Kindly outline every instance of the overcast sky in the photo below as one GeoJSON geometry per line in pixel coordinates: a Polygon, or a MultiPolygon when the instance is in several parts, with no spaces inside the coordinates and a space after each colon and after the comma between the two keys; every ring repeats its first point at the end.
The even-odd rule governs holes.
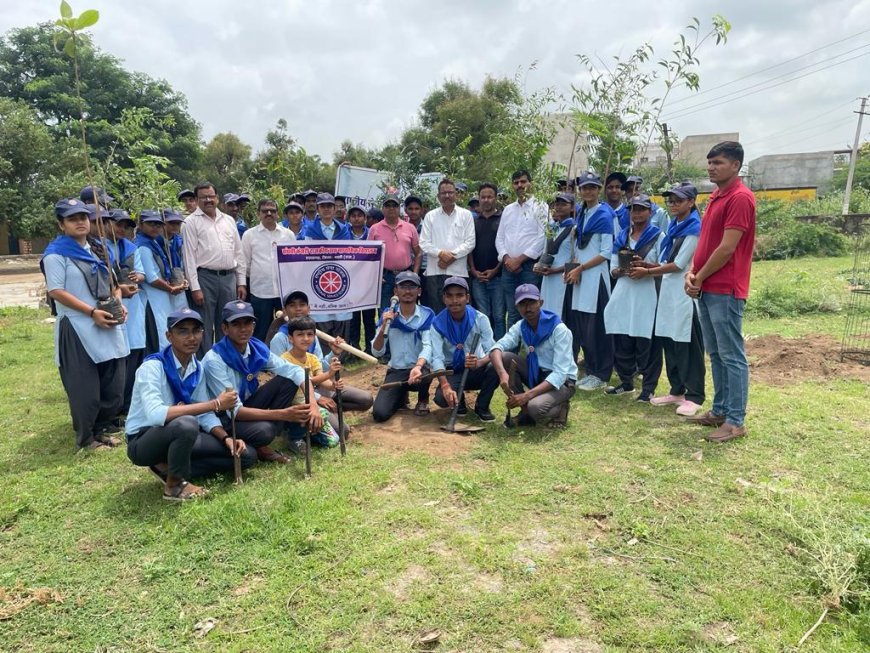
{"type": "MultiPolygon", "coordinates": [[[[414,121],[422,98],[447,78],[460,78],[477,88],[487,75],[511,77],[535,60],[538,68],[523,76],[528,91],[551,85],[563,93],[583,79],[576,53],[606,57],[627,53],[645,41],[663,55],[693,15],[708,29],[712,13],[720,10],[733,25],[727,46],[705,45],[699,53],[702,95],[692,99],[684,90],[673,95],[663,115],[679,136],[712,132],[739,131],[749,159],[765,154],[851,147],[857,120],[858,96],[870,94],[870,0],[736,0],[714,3],[697,0],[613,3],[560,0],[308,0],[241,1],[237,0],[70,0],[76,14],[91,7],[100,10],[100,21],[91,31],[99,47],[123,60],[127,68],[165,79],[187,96],[191,115],[201,123],[205,140],[222,131],[233,131],[256,150],[262,147],[265,134],[283,116],[291,133],[305,149],[329,160],[343,139],[378,147],[394,139],[414,121]],[[794,81],[786,80],[854,57],[858,58],[794,81]],[[729,103],[724,98],[760,91],[729,103]],[[785,64],[754,76],[759,70],[785,64]]],[[[0,3],[0,32],[57,17],[59,0],[20,0],[0,3]]],[[[870,118],[864,124],[862,141],[870,136],[870,118]]]]}

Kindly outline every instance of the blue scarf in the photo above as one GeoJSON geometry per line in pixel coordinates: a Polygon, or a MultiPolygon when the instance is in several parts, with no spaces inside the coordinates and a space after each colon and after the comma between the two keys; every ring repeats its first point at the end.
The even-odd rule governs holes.
{"type": "Polygon", "coordinates": [[[527,359],[527,376],[529,387],[534,387],[538,384],[539,366],[538,355],[536,350],[539,344],[548,339],[561,321],[558,315],[546,310],[541,310],[537,328],[534,332],[526,319],[521,321],[521,332],[523,340],[528,348],[527,359]]]}
{"type": "MultiPolygon", "coordinates": [[[[634,248],[636,252],[641,250],[651,241],[656,239],[662,231],[650,223],[648,223],[634,248]]],[[[615,238],[612,251],[616,254],[620,248],[626,247],[629,240],[629,235],[631,227],[629,226],[621,231],[619,235],[615,238]]]]}
{"type": "Polygon", "coordinates": [[[153,239],[140,232],[136,235],[135,244],[140,247],[145,247],[149,249],[155,254],[162,265],[165,279],[171,279],[171,265],[164,248],[164,241],[162,236],[158,236],[153,239]]]}
{"type": "MultiPolygon", "coordinates": [[[[316,352],[317,342],[317,338],[315,337],[308,349],[308,353],[314,354],[316,352]]],[[[278,330],[283,333],[287,336],[289,341],[289,328],[286,322],[280,326],[278,330]]]]}
{"type": "Polygon", "coordinates": [[[220,341],[213,345],[213,349],[228,366],[241,375],[240,385],[237,389],[239,393],[240,400],[244,401],[254,393],[259,387],[258,373],[267,365],[270,357],[270,350],[263,342],[251,337],[249,342],[250,354],[247,362],[228,338],[224,336],[220,341]]]}
{"type": "Polygon", "coordinates": [[[322,222],[319,216],[316,220],[308,223],[303,230],[304,240],[352,240],[351,234],[347,225],[334,220],[333,223],[335,227],[334,234],[331,239],[327,238],[322,229],[322,222]]]}
{"type": "Polygon", "coordinates": [[[692,235],[699,235],[701,230],[701,223],[699,214],[697,210],[693,210],[688,217],[681,221],[675,219],[671,221],[666,232],[665,236],[662,240],[660,262],[667,262],[670,256],[673,242],[677,239],[692,235]]]}
{"type": "Polygon", "coordinates": [[[613,219],[615,214],[612,208],[608,205],[600,202],[591,215],[587,215],[587,211],[583,208],[583,213],[577,215],[583,215],[581,222],[582,226],[577,235],[579,240],[582,234],[593,234],[597,233],[604,234],[612,234],[613,228],[613,219]]]}
{"type": "Polygon", "coordinates": [[[618,218],[618,222],[620,229],[626,229],[630,224],[630,219],[628,207],[624,204],[621,204],[619,208],[614,210],[614,212],[618,218]]]}
{"type": "Polygon", "coordinates": [[[143,360],[161,360],[166,380],[169,384],[176,404],[190,404],[192,400],[192,394],[202,378],[202,366],[195,356],[191,358],[195,364],[195,371],[183,380],[179,376],[171,346],[170,344],[160,352],[149,355],[143,360]]]}
{"type": "MultiPolygon", "coordinates": [[[[108,270],[105,263],[93,253],[87,250],[72,238],[63,234],[50,242],[44,251],[43,256],[55,254],[69,258],[86,262],[91,264],[91,274],[96,275],[99,269],[108,275],[108,270]]],[[[108,253],[111,262],[114,266],[114,254],[109,247],[108,253]]]]}
{"type": "Polygon", "coordinates": [[[182,250],[183,242],[180,234],[175,234],[170,239],[170,247],[171,263],[173,268],[179,268],[183,267],[182,258],[182,250]]]}
{"type": "MultiPolygon", "coordinates": [[[[415,344],[420,343],[422,338],[421,333],[430,329],[435,318],[434,312],[431,308],[424,306],[420,306],[423,316],[423,320],[419,326],[413,327],[403,322],[397,315],[392,324],[392,328],[395,328],[405,333],[413,333],[415,336],[415,344]]],[[[383,321],[381,316],[375,329],[379,328],[383,321]]]]}
{"type": "Polygon", "coordinates": [[[136,246],[133,242],[125,238],[122,238],[117,241],[119,265],[123,265],[131,256],[135,254],[136,246]]]}
{"type": "Polygon", "coordinates": [[[464,315],[461,321],[457,323],[445,307],[433,320],[432,327],[455,348],[452,361],[454,373],[458,372],[464,368],[466,355],[464,344],[474,327],[477,313],[471,306],[466,306],[464,315]]]}

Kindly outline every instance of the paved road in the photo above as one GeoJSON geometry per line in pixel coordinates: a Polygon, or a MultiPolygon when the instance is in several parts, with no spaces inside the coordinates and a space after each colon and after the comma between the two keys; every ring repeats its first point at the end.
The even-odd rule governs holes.
{"type": "Polygon", "coordinates": [[[35,308],[39,306],[40,297],[44,292],[44,279],[41,273],[30,273],[26,274],[0,275],[0,307],[23,306],[35,308]]]}

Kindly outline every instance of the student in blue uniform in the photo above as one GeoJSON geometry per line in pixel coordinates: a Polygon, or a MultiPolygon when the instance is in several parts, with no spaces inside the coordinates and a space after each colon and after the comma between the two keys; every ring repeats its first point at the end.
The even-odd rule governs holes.
{"type": "MultiPolygon", "coordinates": [[[[165,225],[165,236],[169,245],[169,257],[172,268],[183,273],[183,242],[181,234],[181,227],[184,221],[184,217],[174,209],[168,208],[161,212],[165,225]]],[[[177,294],[171,296],[172,310],[179,310],[190,305],[188,298],[189,285],[185,280],[184,287],[186,292],[177,294]]]]}
{"type": "Polygon", "coordinates": [[[629,225],[629,213],[628,208],[625,203],[624,188],[628,179],[624,173],[618,172],[611,172],[606,178],[604,187],[605,199],[608,205],[613,209],[615,216],[613,227],[613,236],[617,237],[620,231],[629,225]]]}
{"type": "Polygon", "coordinates": [[[563,276],[565,263],[571,259],[572,255],[576,258],[576,243],[571,241],[574,235],[573,229],[576,223],[574,219],[575,199],[573,194],[566,192],[557,193],[553,206],[553,218],[559,230],[554,240],[547,245],[547,252],[555,257],[549,268],[534,267],[534,271],[543,276],[541,283],[541,296],[545,309],[559,316],[563,321],[566,319],[563,310],[565,303],[566,286],[563,276]]]}
{"type": "Polygon", "coordinates": [[[642,391],[636,401],[648,402],[652,397],[661,370],[662,360],[661,343],[652,337],[657,305],[657,291],[655,281],[640,264],[644,262],[655,263],[660,260],[660,245],[664,235],[658,228],[650,224],[652,204],[648,196],[641,194],[631,198],[629,202],[631,223],[630,227],[622,231],[614,243],[611,264],[611,274],[617,281],[613,294],[604,311],[604,319],[607,333],[614,336],[614,361],[620,384],[605,391],[609,395],[615,396],[634,392],[634,376],[636,372],[643,376],[642,391]],[[619,268],[618,251],[627,245],[633,250],[634,262],[628,271],[619,268]]]}
{"type": "MultiPolygon", "coordinates": [[[[227,388],[234,388],[238,393],[237,401],[231,412],[235,415],[237,435],[254,448],[259,460],[286,464],[292,460],[268,445],[282,432],[285,421],[306,425],[316,433],[322,426],[320,412],[314,400],[313,386],[310,387],[312,399],[310,405],[300,404],[292,405],[293,399],[304,383],[303,369],[272,353],[264,343],[253,336],[256,321],[252,304],[237,300],[224,305],[222,327],[224,336],[203,358],[202,362],[209,392],[214,397],[227,388]],[[263,371],[274,375],[266,384],[260,385],[258,376],[263,371]]],[[[297,455],[305,452],[297,447],[301,440],[292,440],[291,445],[297,455]]],[[[222,422],[225,428],[229,427],[230,414],[222,415],[222,422]]]]}
{"type": "Polygon", "coordinates": [[[174,301],[174,296],[180,295],[184,299],[185,284],[172,285],[171,280],[172,265],[167,250],[163,234],[165,222],[160,212],[155,210],[142,210],[139,215],[139,230],[135,242],[139,249],[146,282],[143,285],[146,308],[146,350],[151,354],[163,350],[169,344],[162,326],[166,321],[167,317],[174,309],[174,301]]]}
{"type": "Polygon", "coordinates": [[[405,405],[408,392],[412,390],[418,392],[418,399],[414,411],[415,416],[429,415],[429,393],[431,379],[419,382],[427,363],[432,358],[431,327],[435,316],[433,310],[417,303],[421,293],[421,281],[419,276],[411,271],[403,271],[396,276],[394,292],[399,301],[398,311],[386,310],[383,314],[376,335],[371,344],[372,353],[379,358],[389,356],[388,368],[383,383],[402,382],[402,387],[379,389],[373,405],[373,417],[375,422],[384,422],[405,405]],[[389,332],[385,337],[384,332],[388,321],[391,325],[389,332]]]}
{"type": "Polygon", "coordinates": [[[164,323],[170,344],[159,353],[148,356],[137,371],[130,411],[125,424],[128,457],[135,465],[148,467],[164,483],[163,498],[172,501],[186,501],[203,496],[207,491],[186,480],[233,469],[233,456],[240,456],[242,468],[247,468],[256,463],[256,454],[239,438],[234,449],[232,440],[215,413],[233,409],[238,399],[236,390],[223,391],[213,399],[208,394],[202,366],[195,356],[203,338],[203,321],[198,313],[188,308],[169,313],[164,323]]]}
{"type": "MultiPolygon", "coordinates": [[[[351,318],[348,340],[354,347],[359,347],[361,338],[363,338],[363,348],[365,352],[371,354],[370,344],[376,333],[375,321],[376,309],[372,308],[353,312],[351,318]]],[[[347,222],[352,240],[364,240],[368,238],[369,230],[365,223],[366,219],[366,211],[360,206],[356,205],[347,210],[347,222]]]]}
{"type": "Polygon", "coordinates": [[[56,204],[55,213],[62,235],[48,244],[41,262],[46,281],[47,294],[56,307],[55,338],[56,361],[64,388],[68,397],[77,448],[97,449],[121,443],[109,435],[112,423],[118,418],[123,404],[126,358],[130,352],[125,333],[126,307],[121,321],[116,321],[111,313],[97,308],[96,303],[112,296],[121,299],[120,289],[111,290],[109,274],[113,273],[102,259],[95,255],[94,244],[89,238],[89,215],[84,203],[76,199],[63,199],[56,204]]]}
{"type": "Polygon", "coordinates": [[[586,375],[577,383],[577,388],[584,391],[593,391],[606,387],[613,370],[613,338],[607,334],[604,322],[604,312],[610,298],[609,264],[613,240],[612,231],[615,214],[610,206],[599,201],[601,179],[594,173],[587,171],[577,178],[582,204],[577,216],[576,241],[578,267],[564,275],[570,297],[569,327],[574,334],[573,350],[576,355],[582,349],[585,362],[586,375]]]}
{"type": "Polygon", "coordinates": [[[521,317],[490,350],[491,361],[507,398],[508,408],[522,408],[518,421],[520,425],[548,424],[554,427],[566,427],[570,404],[570,398],[574,395],[578,369],[572,348],[572,334],[556,313],[542,309],[543,303],[539,289],[534,284],[523,284],[515,290],[515,304],[521,317]],[[513,360],[517,361],[518,380],[512,387],[506,367],[513,360]],[[523,357],[511,352],[522,346],[527,354],[523,357]]]}
{"type": "Polygon", "coordinates": [[[496,419],[489,409],[493,394],[499,383],[498,378],[490,362],[488,353],[494,345],[491,325],[487,317],[469,306],[470,295],[467,280],[462,277],[448,277],[443,284],[442,297],[445,308],[435,317],[431,331],[432,347],[432,361],[427,361],[434,372],[445,370],[449,362],[452,374],[439,376],[439,384],[434,399],[435,403],[442,408],[459,404],[458,415],[467,415],[465,396],[458,397],[457,393],[464,367],[469,367],[465,390],[480,390],[474,410],[480,421],[491,422],[496,419]],[[478,339],[475,351],[468,350],[476,335],[478,339]]]}

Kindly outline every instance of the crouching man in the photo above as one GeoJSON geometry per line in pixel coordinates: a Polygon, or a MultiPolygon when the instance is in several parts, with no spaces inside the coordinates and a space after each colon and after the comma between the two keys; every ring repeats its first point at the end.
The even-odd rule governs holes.
{"type": "Polygon", "coordinates": [[[521,317],[495,345],[490,352],[491,361],[498,375],[500,385],[507,396],[507,408],[521,408],[518,424],[523,425],[548,424],[554,427],[564,427],[567,422],[570,398],[574,395],[578,370],[573,354],[571,332],[556,314],[542,309],[542,302],[539,289],[534,284],[523,284],[515,290],[515,304],[521,317]],[[516,361],[518,373],[512,385],[506,366],[510,366],[512,361],[516,361]],[[526,351],[524,358],[507,350],[518,349],[521,344],[526,351]]]}

